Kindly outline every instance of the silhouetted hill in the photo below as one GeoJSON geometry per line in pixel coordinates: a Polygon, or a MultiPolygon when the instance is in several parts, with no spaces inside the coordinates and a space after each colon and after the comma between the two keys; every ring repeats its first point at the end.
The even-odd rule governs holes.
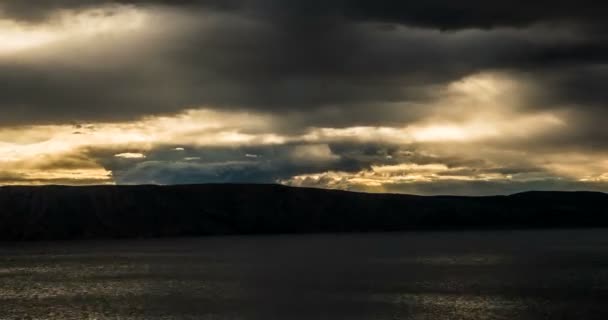
{"type": "Polygon", "coordinates": [[[440,196],[434,197],[388,194],[368,194],[329,190],[298,188],[275,185],[183,185],[179,186],[102,186],[80,187],[51,186],[39,187],[0,187],[0,240],[80,239],[85,238],[181,236],[228,234],[326,232],[359,231],[383,231],[454,228],[544,228],[569,227],[608,227],[608,194],[587,192],[528,192],[509,196],[473,197],[440,196]]]}

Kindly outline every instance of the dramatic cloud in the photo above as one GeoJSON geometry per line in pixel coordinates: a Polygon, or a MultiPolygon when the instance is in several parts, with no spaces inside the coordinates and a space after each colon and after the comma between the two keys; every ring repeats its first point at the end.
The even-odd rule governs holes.
{"type": "Polygon", "coordinates": [[[602,121],[607,118],[608,43],[604,4],[588,1],[521,2],[445,1],[294,0],[106,1],[55,0],[38,3],[16,0],[1,1],[0,5],[0,184],[34,184],[258,182],[389,192],[483,194],[538,189],[579,189],[608,190],[608,131],[602,121]]]}

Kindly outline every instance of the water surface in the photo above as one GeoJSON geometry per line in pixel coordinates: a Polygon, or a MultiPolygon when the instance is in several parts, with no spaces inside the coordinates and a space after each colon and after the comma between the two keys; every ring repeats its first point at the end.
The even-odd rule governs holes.
{"type": "Polygon", "coordinates": [[[608,319],[608,230],[560,230],[556,231],[418,232],[412,233],[223,237],[212,238],[4,244],[0,245],[0,319],[340,319],[608,319]]]}

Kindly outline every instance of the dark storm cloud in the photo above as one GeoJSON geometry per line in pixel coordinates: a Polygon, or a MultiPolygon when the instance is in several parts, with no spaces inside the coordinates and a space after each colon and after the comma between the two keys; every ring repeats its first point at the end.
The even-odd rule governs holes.
{"type": "Polygon", "coordinates": [[[38,1],[4,0],[2,6],[8,15],[29,19],[34,19],[47,16],[55,10],[62,9],[75,9],[109,3],[134,4],[140,5],[159,4],[171,6],[184,6],[244,11],[251,14],[296,17],[324,16],[341,17],[356,20],[389,22],[446,29],[473,28],[477,27],[486,28],[501,26],[525,26],[536,23],[549,21],[564,22],[583,22],[587,24],[604,24],[604,13],[608,5],[601,2],[589,0],[575,2],[562,0],[555,1],[492,1],[468,0],[455,2],[446,0],[432,0],[420,2],[391,0],[296,0],[291,1],[275,0],[108,0],[104,1],[92,0],[58,0],[38,1]]]}
{"type": "MultiPolygon", "coordinates": [[[[100,164],[119,183],[276,182],[297,176],[335,171],[354,175],[371,170],[373,166],[440,165],[436,175],[440,182],[390,183],[385,191],[424,193],[507,193],[528,189],[602,187],[569,177],[562,181],[549,168],[558,153],[582,152],[598,160],[607,149],[608,133],[602,121],[607,118],[608,44],[605,14],[608,4],[586,1],[466,1],[311,0],[117,1],[67,0],[37,1],[7,0],[0,2],[0,19],[8,19],[28,28],[61,32],[79,29],[73,25],[63,26],[56,13],[68,9],[74,16],[94,7],[100,10],[94,16],[118,17],[132,9],[149,17],[140,29],[128,30],[125,20],[109,23],[116,29],[106,34],[68,38],[21,52],[0,54],[0,126],[126,121],[154,115],[174,115],[186,109],[203,108],[272,116],[272,122],[255,130],[287,136],[309,133],[310,128],[397,127],[434,125],[429,135],[445,136],[455,122],[486,117],[485,108],[494,110],[488,121],[503,117],[552,115],[563,121],[558,129],[529,137],[524,127],[521,135],[505,134],[498,127],[494,139],[484,140],[485,126],[465,126],[461,133],[470,144],[468,149],[446,143],[429,152],[435,140],[414,144],[404,136],[400,145],[341,136],[322,138],[317,145],[300,140],[277,146],[241,146],[168,148],[166,141],[141,144],[105,146],[83,152],[84,158],[74,157],[56,165],[68,169],[100,164]],[[449,91],[456,82],[492,72],[521,83],[525,90],[510,92],[495,100],[469,105],[462,92],[449,91]],[[451,181],[451,176],[472,177],[498,176],[523,181],[451,181]],[[114,155],[128,152],[145,153],[146,159],[123,159],[114,155]],[[486,150],[493,147],[518,156],[495,155],[486,150]]],[[[231,124],[225,134],[250,133],[245,124],[231,124]]],[[[342,189],[359,188],[344,179],[342,189]]],[[[484,97],[485,93],[472,90],[468,95],[484,97]]],[[[479,90],[493,91],[492,81],[479,90]]],[[[25,178],[5,175],[5,181],[25,178]]],[[[589,172],[578,170],[581,180],[589,172]]]]}
{"type": "MultiPolygon", "coordinates": [[[[91,47],[87,44],[73,44],[53,49],[53,54],[38,54],[17,64],[12,60],[0,60],[0,81],[3,85],[0,102],[0,117],[4,123],[87,121],[130,119],[143,115],[174,112],[187,107],[204,106],[216,108],[251,109],[266,112],[301,111],[318,113],[318,118],[294,120],[305,126],[326,120],[329,113],[343,125],[359,124],[369,117],[369,112],[358,112],[371,106],[377,108],[375,125],[390,120],[404,121],[421,116],[418,110],[404,104],[430,100],[442,85],[482,70],[533,68],[540,74],[564,64],[577,65],[606,60],[606,48],[603,36],[578,28],[600,20],[596,17],[601,8],[560,2],[549,5],[531,4],[519,7],[510,2],[487,3],[475,1],[454,2],[440,1],[411,2],[391,1],[274,1],[269,0],[229,1],[64,1],[43,2],[5,1],[3,7],[7,16],[25,18],[45,17],[59,9],[80,9],[110,3],[128,3],[148,8],[152,5],[162,5],[164,9],[155,9],[157,14],[168,8],[176,8],[179,13],[158,16],[148,28],[164,25],[165,32],[151,32],[140,41],[120,38],[91,47]],[[550,29],[503,29],[437,33],[436,28],[450,29],[529,26],[537,23],[561,21],[571,23],[576,34],[562,37],[548,33],[550,29]],[[177,27],[179,20],[180,14],[192,21],[189,25],[177,27]],[[400,23],[402,27],[359,23],[358,22],[400,23]],[[407,26],[422,26],[430,29],[412,29],[407,26]]],[[[583,79],[563,79],[581,90],[568,97],[583,105],[588,100],[604,100],[603,93],[583,85],[601,83],[602,75],[590,73],[583,79]]]]}
{"type": "Polygon", "coordinates": [[[575,2],[562,0],[554,1],[490,1],[470,0],[460,1],[434,0],[419,2],[384,0],[376,1],[356,0],[354,1],[337,1],[343,3],[348,3],[345,10],[349,15],[357,18],[390,21],[412,25],[418,25],[428,27],[438,27],[444,29],[473,28],[490,28],[500,26],[514,26],[519,27],[541,22],[568,22],[605,23],[600,11],[607,9],[608,5],[591,0],[575,2]]]}
{"type": "MultiPolygon", "coordinates": [[[[386,30],[372,25],[332,24],[303,24],[296,28],[270,24],[264,21],[246,21],[234,16],[218,16],[212,13],[204,24],[188,28],[184,34],[153,34],[151,44],[118,39],[109,46],[93,47],[70,46],[66,49],[56,48],[53,55],[40,54],[16,65],[13,60],[0,61],[0,82],[5,84],[0,103],[1,121],[5,123],[83,121],[130,119],[143,115],[175,112],[185,108],[200,106],[216,108],[247,109],[265,112],[304,111],[304,117],[292,120],[305,126],[332,119],[339,125],[362,124],[365,120],[378,125],[385,121],[405,121],[418,118],[422,112],[406,104],[430,100],[436,95],[441,86],[470,74],[488,69],[516,68],[518,63],[525,65],[540,64],[535,57],[543,50],[542,43],[530,47],[527,43],[541,37],[542,30],[528,33],[511,30],[501,30],[493,32],[471,31],[461,34],[439,33],[432,30],[400,28],[386,30]],[[377,110],[372,115],[367,111],[371,105],[377,110]]],[[[598,93],[589,91],[590,97],[598,93]]]]}
{"type": "MultiPolygon", "coordinates": [[[[410,104],[433,99],[442,85],[480,71],[491,69],[533,69],[541,76],[549,69],[606,61],[606,47],[600,32],[585,31],[589,24],[600,25],[599,14],[601,8],[563,2],[517,6],[510,2],[491,3],[476,1],[453,2],[443,1],[408,2],[396,1],[277,1],[270,0],[208,1],[63,1],[36,2],[3,1],[4,15],[39,23],[58,9],[80,9],[111,4],[129,4],[155,10],[156,18],[148,28],[154,29],[162,25],[163,32],[149,30],[141,40],[116,38],[96,46],[78,43],[50,49],[53,54],[39,53],[16,64],[12,59],[0,59],[0,83],[4,84],[0,99],[0,124],[133,119],[145,115],[176,112],[182,109],[199,106],[291,114],[301,112],[300,117],[292,117],[290,129],[312,125],[321,126],[378,125],[421,118],[424,113],[410,104]],[[439,33],[435,29],[449,29],[533,26],[545,22],[563,22],[572,25],[574,36],[549,33],[550,28],[470,30],[439,33]],[[179,21],[182,16],[190,23],[183,25],[179,21]],[[163,15],[170,7],[178,11],[163,15]],[[421,26],[428,29],[417,29],[410,26],[421,26]]],[[[603,76],[591,72],[582,78],[566,76],[560,83],[574,83],[569,87],[577,91],[567,97],[582,105],[591,100],[605,101],[602,90],[594,90],[585,84],[600,85],[603,76]]]]}

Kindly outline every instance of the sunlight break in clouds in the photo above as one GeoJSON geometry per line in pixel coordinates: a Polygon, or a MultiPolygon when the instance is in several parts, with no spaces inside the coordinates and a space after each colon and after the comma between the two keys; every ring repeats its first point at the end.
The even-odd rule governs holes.
{"type": "Polygon", "coordinates": [[[84,148],[106,148],[110,149],[131,148],[149,149],[157,145],[165,145],[178,144],[202,146],[243,145],[252,144],[276,144],[283,143],[285,138],[271,133],[252,133],[259,130],[271,130],[270,118],[243,113],[223,113],[207,110],[192,110],[172,116],[158,117],[149,117],[136,121],[117,123],[102,123],[75,125],[61,125],[20,127],[0,129],[0,160],[9,161],[18,161],[47,154],[60,154],[84,148]]]}
{"type": "Polygon", "coordinates": [[[109,34],[127,32],[139,29],[145,25],[146,15],[140,11],[128,6],[111,6],[109,7],[77,11],[66,10],[55,13],[50,20],[39,23],[29,23],[0,18],[0,55],[18,53],[25,50],[37,49],[43,46],[65,41],[69,41],[97,37],[102,37],[109,34]]]}
{"type": "Polygon", "coordinates": [[[608,131],[604,123],[608,113],[605,19],[600,13],[607,6],[594,4],[593,13],[580,4],[567,4],[547,10],[545,5],[532,2],[522,6],[473,1],[459,3],[395,1],[279,1],[269,0],[201,1],[140,0],[136,1],[54,0],[50,1],[0,0],[0,184],[193,183],[217,182],[288,183],[337,188],[395,192],[481,194],[539,190],[608,190],[608,131]]]}
{"type": "Polygon", "coordinates": [[[355,173],[339,172],[331,171],[322,173],[296,176],[290,179],[281,181],[282,183],[293,186],[313,186],[326,185],[327,187],[339,189],[348,189],[372,191],[384,191],[384,186],[395,184],[420,183],[428,183],[446,181],[505,181],[514,179],[511,175],[495,173],[461,174],[462,169],[468,169],[461,167],[455,167],[451,168],[443,164],[431,164],[421,165],[410,163],[402,163],[404,164],[392,165],[374,166],[370,169],[355,173]]]}
{"type": "Polygon", "coordinates": [[[525,96],[518,84],[504,75],[482,74],[462,79],[446,87],[441,97],[427,105],[430,111],[427,116],[400,126],[310,127],[295,133],[279,131],[283,120],[280,116],[260,113],[195,109],[171,115],[145,117],[134,121],[9,127],[0,129],[0,172],[5,184],[36,184],[53,181],[69,184],[113,183],[118,174],[128,174],[128,166],[142,167],[169,165],[190,170],[228,167],[272,164],[278,157],[294,166],[318,171],[277,178],[275,182],[298,186],[312,186],[373,191],[382,191],[392,185],[452,182],[484,182],[531,181],[559,176],[581,181],[603,181],[608,167],[599,165],[592,167],[584,165],[602,155],[585,157],[578,161],[562,159],[550,152],[537,154],[534,158],[523,159],[518,144],[533,141],[564,129],[569,121],[564,115],[545,112],[523,112],[519,110],[520,101],[505,96],[525,96]],[[436,160],[425,160],[421,163],[411,162],[406,152],[381,155],[372,158],[358,170],[344,171],[328,169],[346,162],[361,161],[335,151],[334,144],[381,145],[404,150],[415,149],[412,155],[436,160]],[[206,160],[205,149],[244,149],[238,158],[228,158],[222,161],[206,160]],[[484,159],[484,168],[479,163],[455,165],[440,162],[444,159],[472,158],[471,156],[484,159]],[[284,153],[259,154],[261,149],[285,146],[284,153]],[[164,150],[171,151],[169,160],[158,160],[154,154],[164,150]],[[120,173],[108,167],[113,157],[118,162],[120,173]],[[536,168],[529,172],[516,173],[520,167],[536,168]],[[248,148],[258,148],[251,153],[248,148]]]}
{"type": "Polygon", "coordinates": [[[143,154],[139,153],[122,153],[114,155],[114,157],[118,158],[129,159],[144,159],[147,157],[143,154]]]}
{"type": "MultiPolygon", "coordinates": [[[[223,113],[207,110],[192,110],[169,117],[149,117],[137,121],[118,123],[102,123],[75,125],[61,125],[20,127],[0,129],[0,172],[11,172],[22,177],[17,183],[27,183],[29,178],[33,181],[64,178],[70,183],[78,183],[79,178],[85,183],[102,177],[109,178],[109,173],[94,160],[87,158],[86,153],[95,150],[114,150],[119,152],[113,153],[113,157],[122,159],[141,160],[147,158],[143,152],[166,145],[211,146],[263,145],[284,143],[287,138],[271,133],[262,133],[271,130],[271,118],[243,113],[223,113]],[[72,170],[63,170],[64,158],[74,157],[78,158],[70,164],[72,170]],[[41,171],[40,166],[50,166],[57,162],[57,166],[41,171]]],[[[183,147],[173,149],[183,151],[183,147]]]]}

